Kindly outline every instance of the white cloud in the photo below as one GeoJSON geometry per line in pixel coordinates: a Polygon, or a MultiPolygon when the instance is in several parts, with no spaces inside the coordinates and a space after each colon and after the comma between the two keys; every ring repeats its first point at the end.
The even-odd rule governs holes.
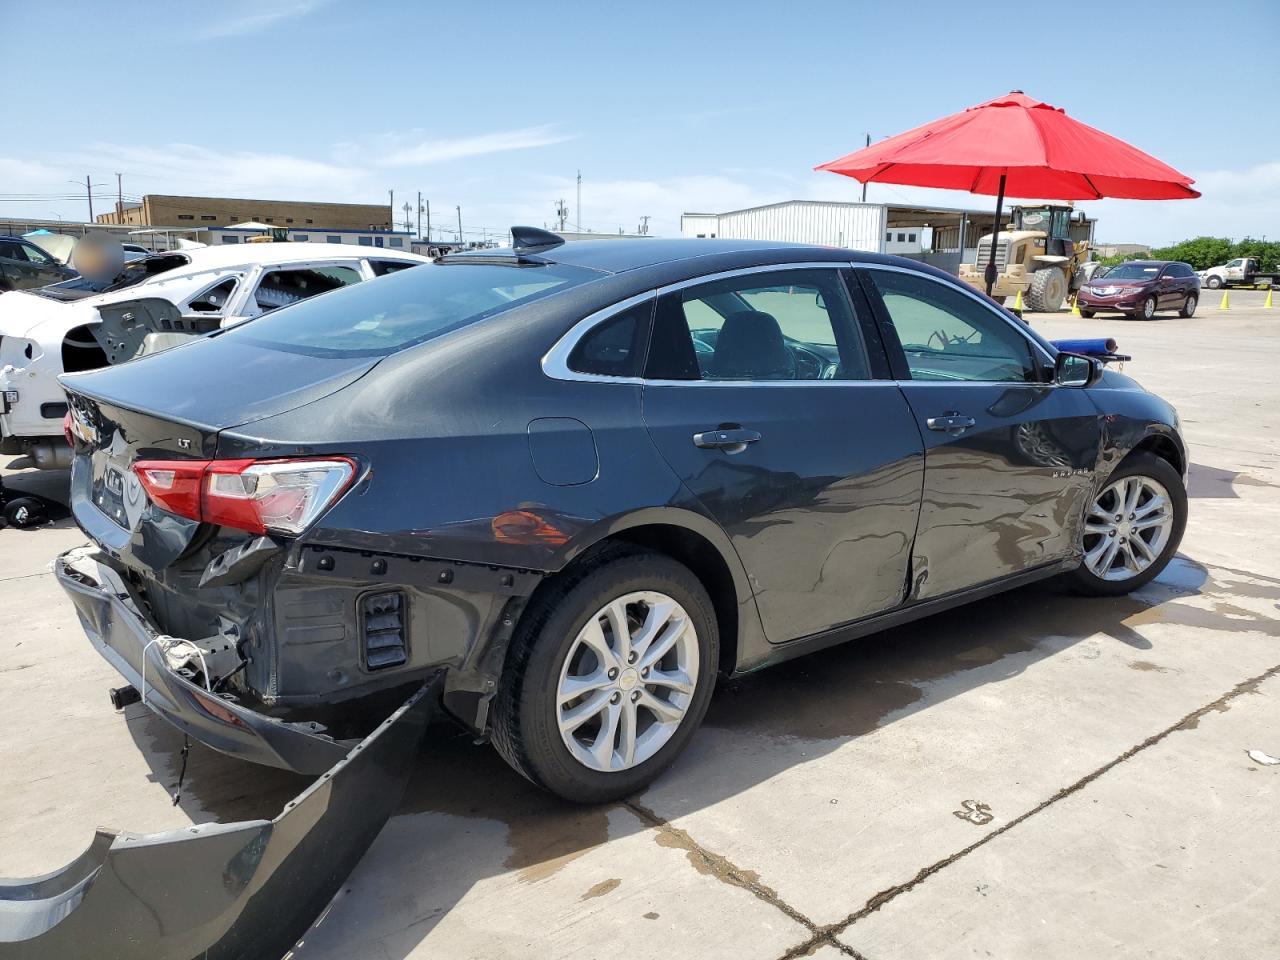
{"type": "Polygon", "coordinates": [[[575,139],[576,135],[559,132],[554,125],[543,125],[455,138],[426,139],[421,130],[383,135],[364,142],[339,144],[334,148],[335,156],[350,159],[361,158],[381,168],[423,166],[471,157],[533,148],[561,143],[575,139]]]}
{"type": "Polygon", "coordinates": [[[216,19],[194,33],[195,38],[205,40],[242,36],[262,31],[281,21],[305,16],[326,4],[330,0],[296,0],[290,3],[279,3],[239,16],[223,16],[227,8],[219,5],[211,8],[210,12],[216,19]]]}

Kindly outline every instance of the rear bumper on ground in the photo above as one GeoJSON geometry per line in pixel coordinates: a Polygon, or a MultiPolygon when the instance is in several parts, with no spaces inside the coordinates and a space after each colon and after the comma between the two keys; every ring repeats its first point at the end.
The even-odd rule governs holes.
{"type": "Polygon", "coordinates": [[[305,933],[339,888],[399,804],[426,726],[439,698],[440,678],[438,674],[272,820],[200,825],[148,836],[100,829],[86,852],[60,871],[36,878],[0,881],[0,958],[7,960],[50,960],[88,956],[126,960],[277,960],[305,933]]]}
{"type": "Polygon", "coordinates": [[[334,741],[318,724],[286,722],[249,709],[180,675],[170,666],[164,651],[177,639],[163,635],[143,616],[116,570],[101,561],[97,550],[81,547],[62,555],[55,562],[55,576],[74,604],[80,620],[92,644],[141,695],[145,706],[196,740],[234,757],[310,775],[320,775],[345,757],[356,741],[334,741]]]}

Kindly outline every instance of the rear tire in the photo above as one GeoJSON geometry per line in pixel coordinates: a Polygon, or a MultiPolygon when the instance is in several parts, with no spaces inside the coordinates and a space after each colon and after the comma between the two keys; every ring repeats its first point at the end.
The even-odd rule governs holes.
{"type": "Polygon", "coordinates": [[[1119,596],[1144,586],[1160,573],[1176,553],[1184,532],[1187,516],[1187,496],[1181,477],[1169,462],[1146,451],[1137,451],[1129,455],[1107,479],[1102,489],[1086,507],[1082,527],[1081,545],[1086,558],[1080,567],[1067,576],[1077,592],[1098,596],[1119,596]],[[1135,500],[1127,513],[1120,502],[1139,484],[1135,500]],[[1168,524],[1156,524],[1162,510],[1167,511],[1168,524]],[[1136,548],[1125,541],[1139,536],[1143,543],[1136,548]],[[1136,558],[1132,569],[1127,565],[1126,556],[1136,558]],[[1108,548],[1111,552],[1110,562],[1105,562],[1108,548]],[[1155,502],[1164,499],[1163,507],[1155,502]],[[1126,480],[1132,485],[1121,487],[1126,480]]]}
{"type": "Polygon", "coordinates": [[[1198,297],[1192,293],[1186,299],[1180,311],[1180,316],[1184,318],[1190,318],[1194,316],[1198,303],[1198,297]]]}
{"type": "Polygon", "coordinates": [[[1027,305],[1033,312],[1053,312],[1061,309],[1067,290],[1066,280],[1061,270],[1054,268],[1046,268],[1035,271],[1032,275],[1027,297],[1027,305]]]}
{"type": "Polygon", "coordinates": [[[575,803],[601,803],[627,796],[649,784],[678,757],[706,713],[718,666],[718,631],[712,603],[700,581],[683,565],[663,555],[645,552],[610,552],[554,585],[527,608],[508,654],[502,684],[493,704],[492,742],[504,759],[531,782],[575,803]],[[623,600],[629,635],[623,642],[609,613],[623,600]],[[646,653],[656,653],[659,640],[675,635],[668,653],[646,667],[646,653]],[[652,624],[658,637],[644,647],[645,626],[652,624]],[[673,677],[692,690],[688,694],[675,689],[673,677]],[[585,689],[577,696],[566,695],[571,686],[585,689]],[[626,659],[635,640],[635,660],[626,659]],[[662,620],[664,610],[678,611],[662,620]]]}

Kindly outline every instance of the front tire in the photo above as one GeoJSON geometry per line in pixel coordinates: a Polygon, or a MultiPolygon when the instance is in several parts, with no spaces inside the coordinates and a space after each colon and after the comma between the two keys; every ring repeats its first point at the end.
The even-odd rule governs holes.
{"type": "Polygon", "coordinates": [[[1149,321],[1154,319],[1157,304],[1155,296],[1148,296],[1143,302],[1136,315],[1140,320],[1149,321]]]}
{"type": "Polygon", "coordinates": [[[1222,287],[1223,283],[1219,277],[1215,276],[1210,276],[1207,281],[1207,286],[1211,289],[1218,289],[1222,287]]]}
{"type": "Polygon", "coordinates": [[[1061,309],[1067,291],[1065,278],[1061,270],[1054,268],[1046,268],[1033,272],[1027,298],[1028,307],[1035,312],[1053,312],[1061,309]]]}
{"type": "Polygon", "coordinates": [[[1093,318],[1097,313],[1093,310],[1089,309],[1081,308],[1080,313],[1082,318],[1089,319],[1093,318]]]}
{"type": "Polygon", "coordinates": [[[718,631],[712,603],[698,579],[682,564],[656,553],[602,554],[596,564],[553,585],[527,609],[508,655],[502,686],[494,702],[493,743],[505,760],[530,781],[572,802],[600,803],[628,796],[650,783],[679,755],[706,713],[718,664],[718,631]]]}
{"type": "Polygon", "coordinates": [[[1148,583],[1162,571],[1176,553],[1185,529],[1187,514],[1187,497],[1181,476],[1167,461],[1144,450],[1129,455],[1113,473],[1085,510],[1081,540],[1084,557],[1080,567],[1068,575],[1077,591],[1090,595],[1115,596],[1126,594],[1148,583]]]}

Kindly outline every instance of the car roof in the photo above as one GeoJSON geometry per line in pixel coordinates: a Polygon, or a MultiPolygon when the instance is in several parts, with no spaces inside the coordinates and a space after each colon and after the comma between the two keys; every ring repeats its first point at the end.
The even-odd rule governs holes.
{"type": "MultiPolygon", "coordinates": [[[[773,253],[778,261],[878,259],[875,255],[866,255],[848,249],[762,240],[716,239],[636,239],[569,241],[549,249],[538,250],[527,256],[533,260],[577,266],[613,274],[680,261],[736,253],[773,253]]],[[[487,249],[447,255],[443,260],[456,262],[487,259],[508,260],[516,253],[510,248],[487,249]]]]}
{"type": "Polygon", "coordinates": [[[199,268],[205,269],[246,265],[273,264],[333,259],[360,259],[372,257],[408,260],[415,262],[427,262],[428,258],[407,251],[352,244],[325,244],[302,242],[283,242],[279,243],[241,243],[170,251],[155,256],[181,254],[190,257],[189,267],[182,269],[199,268]]]}

